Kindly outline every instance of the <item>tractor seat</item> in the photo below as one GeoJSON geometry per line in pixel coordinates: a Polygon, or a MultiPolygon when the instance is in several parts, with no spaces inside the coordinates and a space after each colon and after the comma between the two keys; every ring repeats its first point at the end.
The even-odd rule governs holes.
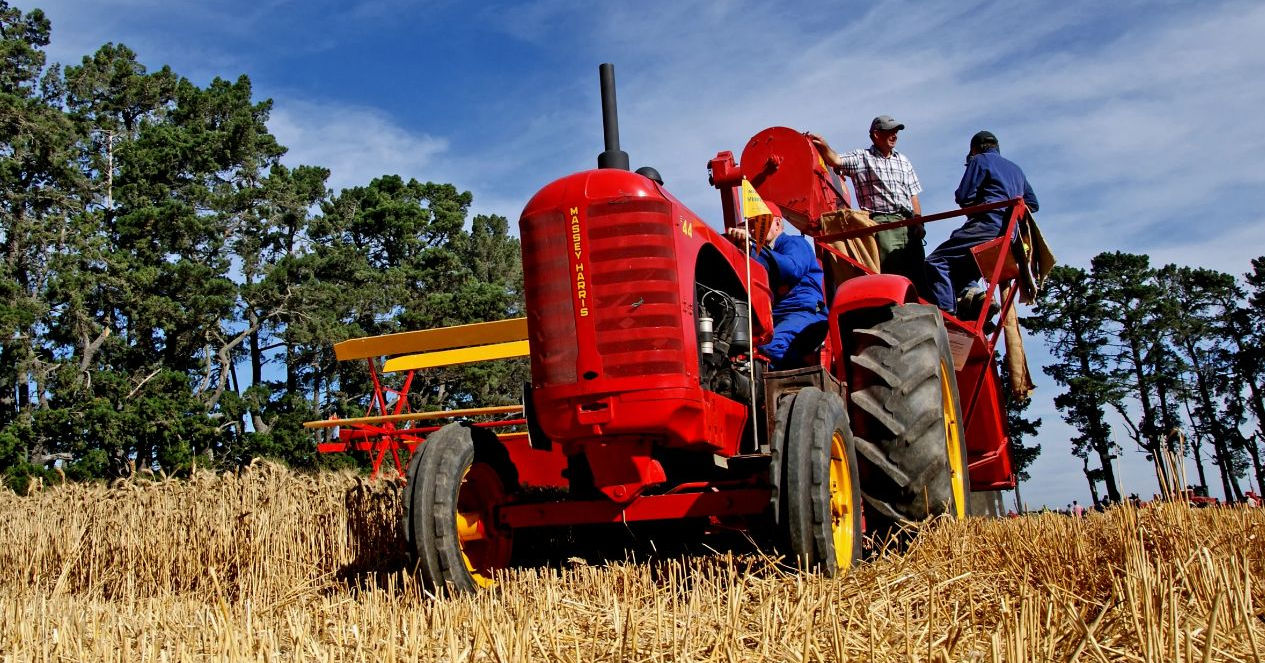
{"type": "Polygon", "coordinates": [[[971,251],[978,267],[985,280],[991,280],[999,256],[1003,257],[1004,261],[999,281],[1009,281],[1019,276],[1019,267],[1012,250],[1002,251],[1003,247],[1009,244],[1006,237],[999,237],[971,247],[971,251]]]}

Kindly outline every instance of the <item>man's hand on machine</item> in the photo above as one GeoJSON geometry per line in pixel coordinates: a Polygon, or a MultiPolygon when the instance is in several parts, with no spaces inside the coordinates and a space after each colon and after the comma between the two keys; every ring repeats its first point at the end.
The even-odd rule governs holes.
{"type": "Polygon", "coordinates": [[[741,246],[745,245],[748,240],[748,234],[745,228],[738,227],[734,227],[726,230],[726,234],[731,241],[741,246]]]}
{"type": "Polygon", "coordinates": [[[832,168],[838,168],[842,165],[842,161],[838,154],[833,150],[824,138],[811,132],[805,132],[804,134],[814,145],[818,150],[825,162],[832,168]]]}

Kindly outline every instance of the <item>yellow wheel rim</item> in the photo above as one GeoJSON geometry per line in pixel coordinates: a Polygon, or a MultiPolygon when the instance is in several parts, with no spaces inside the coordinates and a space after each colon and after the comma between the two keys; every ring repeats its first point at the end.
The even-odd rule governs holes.
{"type": "Polygon", "coordinates": [[[512,539],[497,528],[494,523],[494,510],[505,498],[503,485],[495,470],[486,464],[476,463],[464,471],[458,497],[455,518],[457,536],[466,570],[477,585],[481,587],[492,586],[494,570],[508,566],[512,539]]]}
{"type": "Polygon", "coordinates": [[[949,382],[950,367],[942,360],[940,370],[942,397],[943,421],[945,426],[946,452],[951,474],[951,485],[954,503],[953,514],[955,519],[964,520],[966,516],[966,501],[967,497],[966,474],[963,459],[961,432],[961,424],[958,418],[955,394],[949,382]]]}
{"type": "Polygon", "coordinates": [[[846,571],[851,565],[856,533],[853,526],[856,506],[851,479],[851,469],[848,464],[845,443],[842,433],[835,431],[831,440],[830,485],[831,528],[834,547],[834,555],[840,572],[846,571]]]}

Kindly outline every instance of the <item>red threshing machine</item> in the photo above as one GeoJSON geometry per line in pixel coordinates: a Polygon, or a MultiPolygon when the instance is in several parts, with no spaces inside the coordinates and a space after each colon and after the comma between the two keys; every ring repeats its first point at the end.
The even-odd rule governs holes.
{"type": "MultiPolygon", "coordinates": [[[[773,372],[756,349],[772,335],[771,296],[766,270],[682,204],[655,179],[628,170],[628,156],[619,149],[612,68],[600,66],[606,147],[596,169],[568,175],[545,186],[527,203],[520,220],[527,318],[353,340],[335,346],[340,359],[368,359],[375,386],[368,417],[310,422],[309,427],[338,430],[322,451],[370,451],[379,465],[389,453],[406,478],[405,534],[425,581],[437,589],[468,590],[489,584],[495,571],[512,562],[514,532],[529,528],[694,518],[767,534],[802,566],[835,575],[859,559],[864,524],[873,527],[938,515],[965,518],[971,492],[1014,487],[993,350],[1002,330],[986,330],[987,306],[975,320],[958,320],[919,300],[909,279],[869,272],[829,286],[826,339],[805,368],[773,372]],[[425,413],[407,413],[407,389],[413,372],[441,364],[530,356],[531,378],[522,407],[425,413]],[[376,359],[384,356],[381,372],[407,372],[402,391],[383,389],[376,359]],[[471,422],[486,415],[511,415],[509,419],[471,422]],[[405,470],[399,448],[413,452],[405,470]],[[440,427],[430,423],[439,418],[461,419],[440,427]]],[[[744,179],[815,239],[820,256],[863,267],[835,249],[834,242],[873,232],[865,229],[825,234],[817,221],[848,203],[845,189],[801,132],[773,127],[750,139],[739,162],[723,151],[709,162],[711,183],[720,191],[725,228],[743,224],[740,199],[744,179]]],[[[990,285],[988,302],[999,296],[1005,314],[1014,301],[1015,261],[1001,238],[976,252],[990,285]]],[[[1012,211],[1005,238],[1026,213],[1022,199],[1002,203],[1012,211]]],[[[983,211],[973,208],[913,219],[923,223],[983,211]]]]}

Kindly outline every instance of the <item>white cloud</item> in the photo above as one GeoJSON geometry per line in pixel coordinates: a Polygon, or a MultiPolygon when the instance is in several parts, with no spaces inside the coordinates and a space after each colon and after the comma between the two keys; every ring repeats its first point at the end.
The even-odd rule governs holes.
{"type": "Polygon", "coordinates": [[[138,53],[138,60],[154,71],[166,64],[187,63],[176,72],[198,81],[209,80],[216,75],[232,78],[244,71],[244,62],[227,49],[203,46],[198,40],[183,39],[166,31],[145,29],[155,17],[178,14],[186,24],[204,30],[212,26],[240,25],[246,18],[245,14],[237,13],[231,23],[222,12],[216,11],[205,3],[185,0],[104,0],[88,3],[71,0],[40,0],[34,4],[42,9],[52,24],[52,41],[46,50],[49,61],[75,66],[107,42],[124,43],[138,53]]]}
{"type": "Polygon", "coordinates": [[[398,174],[407,179],[445,181],[443,177],[434,175],[436,161],[445,154],[449,144],[446,139],[408,130],[383,112],[372,108],[285,99],[274,101],[274,109],[268,126],[281,144],[288,147],[289,151],[283,160],[289,165],[318,165],[331,169],[329,186],[336,191],[347,187],[367,184],[372,178],[386,174],[398,174]]]}
{"type": "Polygon", "coordinates": [[[317,165],[330,169],[329,187],[336,192],[347,187],[364,186],[376,177],[391,174],[407,179],[451,183],[459,189],[475,192],[470,216],[495,213],[515,220],[526,200],[516,195],[505,196],[503,183],[487,178],[480,159],[453,153],[449,138],[416,131],[403,126],[397,119],[377,109],[328,101],[320,102],[282,97],[276,99],[268,128],[288,150],[282,161],[290,166],[317,165]]]}
{"type": "Polygon", "coordinates": [[[1206,220],[1193,218],[1173,232],[1189,236],[1185,241],[1167,243],[1152,249],[1149,253],[1152,265],[1156,267],[1171,263],[1179,265],[1217,269],[1239,277],[1251,270],[1251,260],[1265,255],[1265,217],[1259,212],[1247,217],[1248,222],[1224,229],[1217,227],[1217,223],[1208,224],[1206,220]]]}

